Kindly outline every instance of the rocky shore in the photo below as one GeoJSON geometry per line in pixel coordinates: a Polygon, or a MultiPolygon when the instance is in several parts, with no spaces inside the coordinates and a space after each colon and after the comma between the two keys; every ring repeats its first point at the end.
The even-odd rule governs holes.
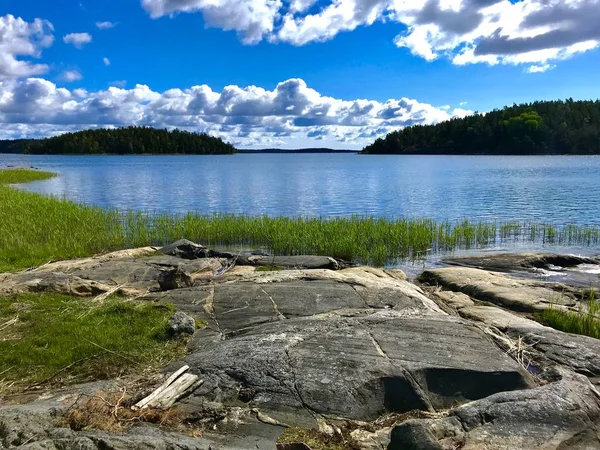
{"type": "MultiPolygon", "coordinates": [[[[595,267],[599,260],[551,255],[502,255],[448,260],[449,267],[424,271],[417,281],[409,281],[401,271],[352,266],[325,256],[274,257],[258,253],[234,254],[212,251],[183,240],[160,250],[148,247],[79,260],[53,262],[27,272],[0,274],[0,297],[27,292],[54,292],[91,298],[109,294],[126,296],[135,300],[171,303],[199,326],[188,339],[186,357],[164,368],[150,386],[135,386],[126,378],[5,396],[0,407],[0,449],[73,449],[339,449],[600,449],[600,340],[558,331],[532,320],[546,308],[581,309],[582,274],[553,283],[540,276],[540,269],[564,273],[576,266],[595,267]],[[83,397],[133,391],[136,400],[148,394],[169,375],[184,365],[203,382],[191,393],[178,401],[173,409],[182,422],[196,424],[193,429],[152,424],[139,419],[121,432],[103,431],[90,426],[75,427],[66,419],[83,397]]],[[[600,278],[589,276],[592,286],[600,278]]]]}

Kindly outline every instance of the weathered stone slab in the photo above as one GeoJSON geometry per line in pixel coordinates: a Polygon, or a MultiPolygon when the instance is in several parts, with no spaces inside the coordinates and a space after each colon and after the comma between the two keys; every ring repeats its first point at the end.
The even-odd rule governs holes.
{"type": "Polygon", "coordinates": [[[459,310],[459,315],[464,318],[476,321],[497,328],[502,331],[518,328],[540,329],[545,327],[537,322],[517,315],[509,311],[504,310],[500,308],[489,306],[482,306],[478,305],[465,307],[459,310]]]}
{"type": "Polygon", "coordinates": [[[197,394],[222,402],[235,402],[239,391],[243,387],[257,392],[251,403],[285,423],[299,423],[312,420],[312,413],[363,420],[373,419],[387,412],[405,412],[414,409],[431,410],[482,397],[494,392],[521,388],[528,385],[528,377],[515,362],[485,337],[481,331],[449,316],[423,317],[407,316],[395,311],[385,311],[364,317],[309,317],[264,324],[221,342],[212,348],[190,354],[184,361],[206,381],[197,394]]]}
{"type": "Polygon", "coordinates": [[[464,293],[478,300],[491,302],[517,311],[536,312],[553,306],[560,307],[575,307],[578,303],[573,299],[574,290],[568,286],[555,283],[544,283],[492,273],[482,270],[470,268],[443,268],[439,269],[427,270],[419,277],[420,281],[434,285],[438,285],[450,290],[464,293]]]}
{"type": "Polygon", "coordinates": [[[454,409],[448,417],[439,419],[412,420],[398,426],[392,433],[392,438],[388,449],[423,449],[441,450],[447,448],[459,448],[467,450],[518,450],[525,449],[538,450],[595,449],[600,448],[600,395],[585,377],[562,371],[563,379],[538,388],[499,393],[454,409]]]}

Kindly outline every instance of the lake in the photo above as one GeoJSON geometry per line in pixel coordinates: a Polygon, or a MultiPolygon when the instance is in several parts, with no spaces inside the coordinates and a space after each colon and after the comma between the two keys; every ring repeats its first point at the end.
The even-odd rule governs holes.
{"type": "Polygon", "coordinates": [[[229,156],[52,156],[0,155],[0,165],[32,166],[58,172],[62,176],[48,181],[33,183],[22,188],[41,193],[61,196],[82,202],[108,207],[149,211],[219,213],[280,216],[333,216],[364,215],[380,217],[426,217],[435,219],[516,220],[600,226],[600,156],[422,156],[335,154],[240,154],[229,156]]]}

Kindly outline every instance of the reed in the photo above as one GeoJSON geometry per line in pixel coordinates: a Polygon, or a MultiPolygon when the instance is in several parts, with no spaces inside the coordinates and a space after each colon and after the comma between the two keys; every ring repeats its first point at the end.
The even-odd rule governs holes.
{"type": "MultiPolygon", "coordinates": [[[[380,266],[403,260],[417,260],[432,252],[445,252],[460,249],[484,248],[496,244],[510,245],[524,242],[557,245],[597,246],[600,242],[599,228],[565,225],[510,222],[504,223],[463,220],[457,221],[439,221],[417,218],[379,218],[359,216],[331,218],[247,216],[217,214],[207,215],[191,212],[184,214],[173,214],[105,209],[19,190],[0,184],[0,272],[26,268],[42,264],[52,260],[87,256],[124,248],[151,245],[162,245],[181,238],[186,238],[207,246],[235,250],[254,248],[265,248],[279,255],[320,254],[380,266]]],[[[0,172],[4,178],[14,180],[15,176],[0,172]]],[[[28,176],[19,173],[22,180],[28,176]]],[[[35,171],[37,177],[43,172],[35,171]]]]}
{"type": "Polygon", "coordinates": [[[600,305],[596,297],[595,289],[591,288],[588,291],[583,293],[581,301],[582,306],[576,311],[565,311],[552,307],[546,310],[542,314],[542,321],[547,325],[551,327],[565,332],[593,337],[600,340],[600,305]]]}

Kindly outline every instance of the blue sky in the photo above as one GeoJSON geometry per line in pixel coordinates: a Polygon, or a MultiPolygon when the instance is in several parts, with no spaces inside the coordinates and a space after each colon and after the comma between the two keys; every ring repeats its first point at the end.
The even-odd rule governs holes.
{"type": "Polygon", "coordinates": [[[598,77],[600,66],[600,0],[430,0],[423,2],[403,0],[338,0],[334,2],[307,0],[94,0],[3,0],[0,12],[0,138],[49,135],[97,126],[146,125],[183,128],[215,134],[243,148],[325,146],[357,149],[392,130],[416,123],[433,123],[453,117],[527,101],[564,98],[587,99],[600,97],[598,77]]]}

